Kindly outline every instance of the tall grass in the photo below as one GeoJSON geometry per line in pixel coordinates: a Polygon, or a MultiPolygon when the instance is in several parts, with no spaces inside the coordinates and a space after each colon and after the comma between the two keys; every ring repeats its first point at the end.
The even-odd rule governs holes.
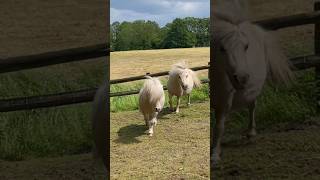
{"type": "MultiPolygon", "coordinates": [[[[11,160],[21,160],[34,157],[39,157],[56,156],[70,154],[82,153],[91,151],[92,144],[91,137],[91,124],[90,120],[91,114],[91,103],[84,103],[76,105],[70,105],[62,107],[45,108],[35,110],[0,113],[0,159],[11,160]]],[[[77,63],[71,63],[67,65],[59,65],[5,74],[0,74],[0,95],[1,99],[48,94],[82,89],[96,87],[100,85],[104,79],[107,68],[102,60],[96,61],[77,63]]]]}

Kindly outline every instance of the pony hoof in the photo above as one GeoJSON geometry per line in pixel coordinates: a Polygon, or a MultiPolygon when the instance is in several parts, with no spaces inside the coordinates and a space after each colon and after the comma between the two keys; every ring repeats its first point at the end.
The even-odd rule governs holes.
{"type": "Polygon", "coordinates": [[[247,133],[247,138],[250,138],[248,139],[255,137],[257,134],[256,130],[252,130],[247,133]]]}
{"type": "Polygon", "coordinates": [[[150,133],[149,136],[152,137],[153,135],[153,133],[150,133]]]}
{"type": "Polygon", "coordinates": [[[190,106],[191,104],[192,103],[187,103],[187,106],[190,106]]]}
{"type": "Polygon", "coordinates": [[[176,110],[175,113],[179,113],[179,110],[176,110]]]}

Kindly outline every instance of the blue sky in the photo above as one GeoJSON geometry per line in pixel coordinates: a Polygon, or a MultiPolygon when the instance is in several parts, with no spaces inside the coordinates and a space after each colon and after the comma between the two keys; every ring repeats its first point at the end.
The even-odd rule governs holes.
{"type": "Polygon", "coordinates": [[[167,23],[178,17],[182,18],[187,16],[198,17],[202,18],[205,17],[209,17],[210,13],[210,0],[111,0],[110,19],[112,23],[116,21],[122,22],[123,21],[132,21],[140,19],[156,21],[161,27],[167,23]]]}

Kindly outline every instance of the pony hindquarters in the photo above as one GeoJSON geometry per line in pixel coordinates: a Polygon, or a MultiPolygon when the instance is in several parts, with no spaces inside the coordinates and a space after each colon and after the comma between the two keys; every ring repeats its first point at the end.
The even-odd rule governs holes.
{"type": "Polygon", "coordinates": [[[163,109],[165,99],[163,87],[161,83],[157,78],[153,78],[149,76],[146,76],[147,80],[145,80],[143,87],[140,91],[139,96],[139,109],[142,114],[143,114],[146,125],[148,129],[147,133],[151,136],[153,135],[154,131],[154,127],[156,126],[157,122],[157,116],[159,112],[163,109]]]}
{"type": "Polygon", "coordinates": [[[109,142],[110,136],[109,131],[109,127],[108,123],[109,123],[107,108],[107,94],[108,92],[107,85],[105,84],[99,88],[95,96],[93,106],[93,116],[92,121],[93,135],[95,146],[94,150],[94,154],[95,160],[101,159],[101,160],[106,168],[108,173],[110,168],[108,160],[109,158],[109,142]]]}

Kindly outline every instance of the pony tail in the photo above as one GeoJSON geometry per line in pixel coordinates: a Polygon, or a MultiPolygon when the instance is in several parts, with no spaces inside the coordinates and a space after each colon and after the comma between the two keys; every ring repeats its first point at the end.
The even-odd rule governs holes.
{"type": "Polygon", "coordinates": [[[189,69],[189,73],[192,77],[194,83],[194,87],[197,88],[201,86],[201,82],[199,78],[198,78],[196,73],[193,71],[189,69]]]}
{"type": "Polygon", "coordinates": [[[294,82],[295,78],[295,77],[291,69],[293,66],[288,60],[284,53],[282,51],[276,38],[274,38],[270,32],[265,31],[265,35],[264,40],[265,38],[265,44],[266,60],[268,65],[268,69],[269,77],[273,82],[278,83],[283,83],[287,86],[294,82]]]}

